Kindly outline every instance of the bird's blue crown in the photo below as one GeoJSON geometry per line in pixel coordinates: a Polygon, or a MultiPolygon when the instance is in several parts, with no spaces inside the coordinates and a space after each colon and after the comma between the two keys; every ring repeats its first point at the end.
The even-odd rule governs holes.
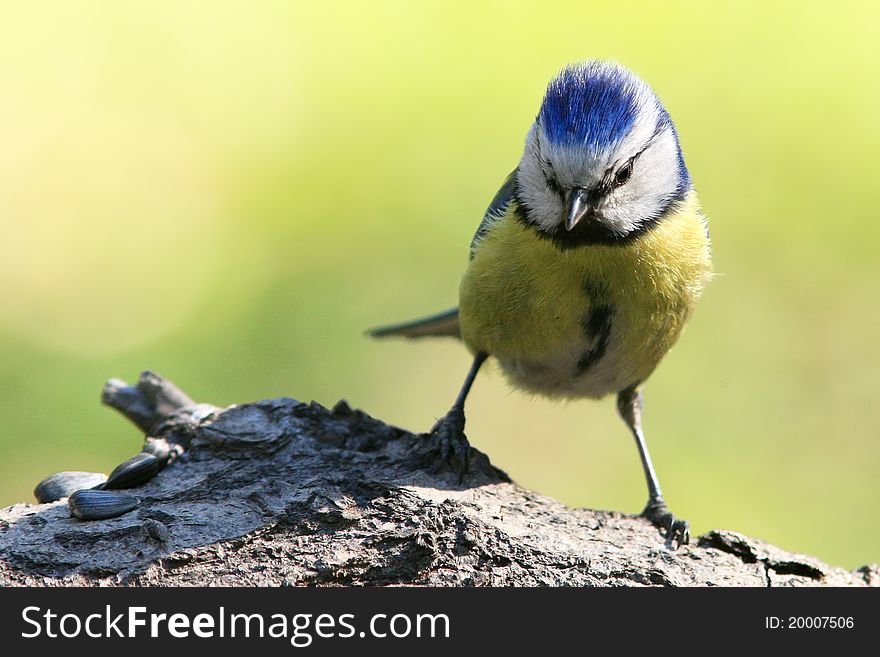
{"type": "Polygon", "coordinates": [[[644,100],[644,83],[621,67],[607,62],[590,62],[586,64],[567,66],[549,85],[538,118],[548,139],[557,145],[585,147],[594,152],[600,152],[612,147],[625,137],[636,120],[640,105],[644,100]]]}

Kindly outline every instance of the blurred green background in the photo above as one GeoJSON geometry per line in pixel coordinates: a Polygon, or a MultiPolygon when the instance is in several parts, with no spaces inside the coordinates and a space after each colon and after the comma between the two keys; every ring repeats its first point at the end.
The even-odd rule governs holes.
{"type": "MultiPolygon", "coordinates": [[[[498,186],[515,164],[547,81],[568,61],[596,57],[617,59],[653,84],[674,118],[711,227],[718,271],[684,337],[647,386],[646,429],[668,501],[699,533],[714,527],[732,528],[851,568],[880,558],[879,439],[873,410],[880,364],[880,233],[876,207],[880,121],[880,9],[870,3],[630,3],[177,2],[3,2],[0,20],[0,505],[29,500],[36,481],[63,468],[107,471],[141,446],[137,431],[97,402],[104,379],[155,369],[201,400],[224,404],[282,395],[332,404],[341,397],[376,416],[413,430],[427,430],[452,402],[469,364],[467,352],[455,342],[370,342],[362,329],[454,306],[471,235],[498,186]]],[[[636,449],[610,400],[560,405],[510,392],[497,370],[476,383],[469,407],[470,439],[521,484],[571,504],[637,513],[646,497],[636,449]]]]}

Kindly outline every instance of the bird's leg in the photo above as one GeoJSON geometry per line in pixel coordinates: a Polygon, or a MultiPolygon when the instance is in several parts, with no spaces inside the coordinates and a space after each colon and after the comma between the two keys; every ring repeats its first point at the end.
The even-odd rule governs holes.
{"type": "Polygon", "coordinates": [[[643,404],[643,395],[638,383],[618,393],[617,402],[619,413],[635,437],[643,467],[649,494],[648,502],[641,515],[650,521],[657,527],[666,531],[667,544],[672,545],[676,542],[680,545],[689,543],[689,525],[687,521],[676,518],[668,509],[662,495],[658,479],[651,460],[642,428],[641,420],[643,404]]]}
{"type": "Polygon", "coordinates": [[[449,467],[458,474],[460,481],[469,468],[470,462],[470,445],[464,432],[465,422],[464,404],[475,378],[481,366],[489,356],[484,353],[478,353],[474,358],[471,368],[454,403],[446,415],[436,423],[430,434],[437,442],[436,448],[431,450],[429,466],[432,472],[436,472],[445,467],[449,467]]]}

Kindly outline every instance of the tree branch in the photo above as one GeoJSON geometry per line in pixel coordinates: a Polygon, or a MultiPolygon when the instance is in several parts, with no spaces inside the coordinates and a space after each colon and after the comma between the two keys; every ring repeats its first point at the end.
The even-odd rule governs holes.
{"type": "Polygon", "coordinates": [[[410,584],[464,586],[487,585],[722,585],[727,586],[880,585],[880,567],[873,565],[849,572],[730,531],[710,531],[694,544],[672,551],[648,521],[624,514],[571,508],[510,483],[481,452],[473,450],[472,470],[460,484],[455,473],[429,473],[421,466],[431,441],[387,425],[341,402],[332,409],[282,398],[219,409],[195,402],[170,382],[147,371],[133,387],[114,379],[105,385],[102,401],[128,418],[148,436],[145,450],[171,449],[173,463],[149,483],[128,492],[140,500],[139,508],[116,519],[85,522],[71,518],[64,501],[40,505],[20,504],[0,510],[0,585],[151,585],[410,584]]]}

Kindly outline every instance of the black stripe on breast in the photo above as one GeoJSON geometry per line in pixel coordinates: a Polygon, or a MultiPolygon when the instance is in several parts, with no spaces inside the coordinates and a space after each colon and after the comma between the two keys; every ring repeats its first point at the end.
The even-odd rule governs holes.
{"type": "Polygon", "coordinates": [[[600,361],[605,354],[609,343],[615,309],[612,303],[603,303],[602,300],[608,297],[607,287],[588,281],[584,285],[584,290],[590,301],[591,307],[589,311],[581,320],[581,326],[586,337],[593,342],[593,346],[583,354],[576,364],[576,376],[582,375],[600,361]]]}

